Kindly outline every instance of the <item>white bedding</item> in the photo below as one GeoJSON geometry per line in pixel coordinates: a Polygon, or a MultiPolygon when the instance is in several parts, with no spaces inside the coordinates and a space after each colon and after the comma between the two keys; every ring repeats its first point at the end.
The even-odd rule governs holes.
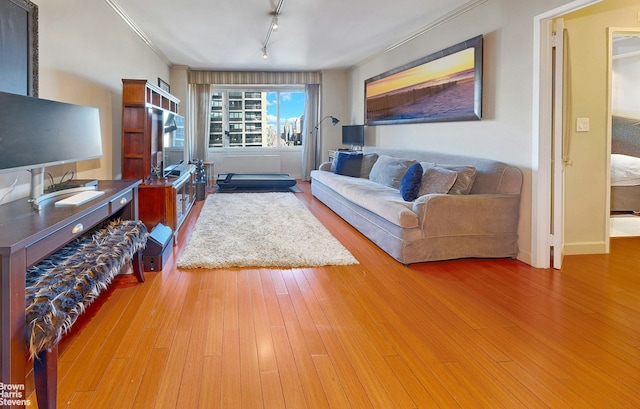
{"type": "Polygon", "coordinates": [[[611,154],[611,186],[629,186],[640,185],[640,158],[621,154],[611,154]]]}

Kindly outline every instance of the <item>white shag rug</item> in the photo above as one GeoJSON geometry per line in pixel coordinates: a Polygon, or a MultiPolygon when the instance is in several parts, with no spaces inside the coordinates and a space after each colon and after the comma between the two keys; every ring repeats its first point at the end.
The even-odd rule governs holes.
{"type": "Polygon", "coordinates": [[[352,255],[311,213],[292,193],[260,193],[212,194],[208,196],[185,249],[178,260],[177,266],[181,268],[269,267],[284,268],[359,264],[352,255]]]}

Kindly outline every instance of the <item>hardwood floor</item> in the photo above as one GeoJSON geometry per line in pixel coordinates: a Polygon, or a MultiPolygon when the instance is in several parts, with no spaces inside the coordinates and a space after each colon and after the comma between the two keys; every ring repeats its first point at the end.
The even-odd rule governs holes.
{"type": "MultiPolygon", "coordinates": [[[[182,239],[162,272],[146,273],[147,281],[139,286],[132,277],[120,277],[60,344],[58,408],[464,408],[639,408],[640,404],[640,238],[612,238],[612,255],[567,256],[562,271],[536,269],[515,260],[462,260],[417,264],[409,267],[398,264],[310,195],[308,184],[301,183],[304,193],[296,195],[362,263],[354,266],[287,269],[178,270],[174,260],[187,242],[182,239]]],[[[204,202],[199,202],[186,227],[187,237],[204,202]]]]}

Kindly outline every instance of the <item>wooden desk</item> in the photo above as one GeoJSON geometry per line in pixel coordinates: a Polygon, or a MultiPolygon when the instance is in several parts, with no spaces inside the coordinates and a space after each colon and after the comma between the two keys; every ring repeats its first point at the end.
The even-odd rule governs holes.
{"type": "MultiPolygon", "coordinates": [[[[1,381],[6,385],[25,385],[26,351],[27,346],[25,338],[25,270],[104,220],[114,217],[132,220],[138,220],[138,187],[140,181],[100,181],[97,188],[106,193],[83,205],[76,207],[55,207],[54,204],[60,197],[44,201],[40,211],[34,210],[26,198],[0,205],[0,355],[1,381]]],[[[27,399],[25,387],[23,399],[27,399]]]]}

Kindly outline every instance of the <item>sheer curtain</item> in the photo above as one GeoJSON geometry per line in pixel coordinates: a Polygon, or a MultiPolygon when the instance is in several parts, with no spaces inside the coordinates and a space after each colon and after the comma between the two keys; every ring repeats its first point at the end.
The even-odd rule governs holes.
{"type": "Polygon", "coordinates": [[[188,139],[187,148],[189,160],[200,159],[207,162],[207,141],[210,130],[210,117],[211,107],[212,85],[208,84],[189,84],[188,126],[188,139]]]}
{"type": "Polygon", "coordinates": [[[318,135],[318,130],[312,131],[320,116],[320,88],[319,84],[309,84],[305,86],[306,101],[305,102],[304,124],[302,132],[303,133],[302,172],[302,180],[306,181],[310,180],[310,174],[311,170],[315,169],[319,166],[321,159],[321,141],[318,135]]]}

